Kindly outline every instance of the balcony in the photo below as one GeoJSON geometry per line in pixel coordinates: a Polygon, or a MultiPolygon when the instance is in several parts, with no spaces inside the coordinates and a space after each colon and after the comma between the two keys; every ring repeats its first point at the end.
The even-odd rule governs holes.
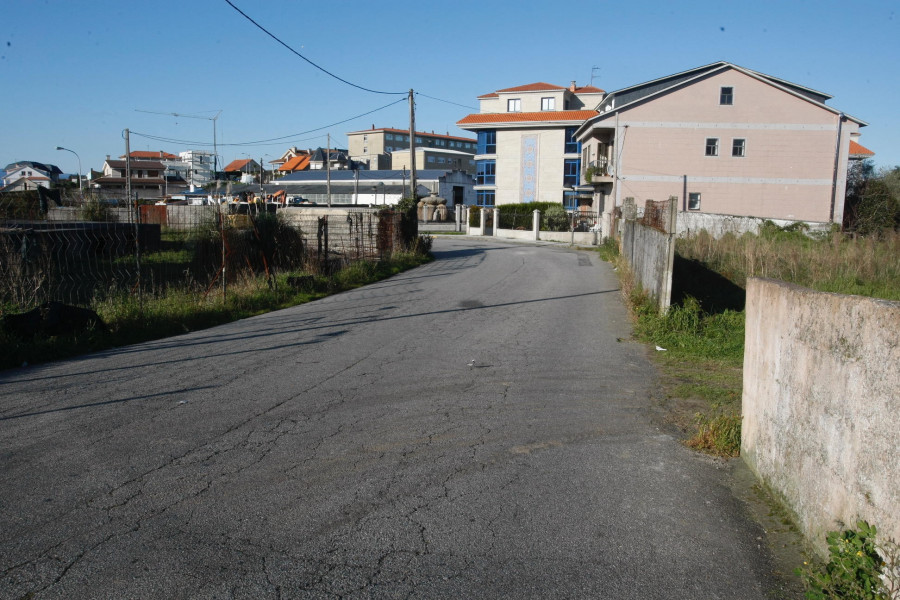
{"type": "Polygon", "coordinates": [[[584,176],[585,182],[596,185],[603,184],[612,184],[614,180],[613,171],[606,156],[592,161],[584,171],[584,176]]]}

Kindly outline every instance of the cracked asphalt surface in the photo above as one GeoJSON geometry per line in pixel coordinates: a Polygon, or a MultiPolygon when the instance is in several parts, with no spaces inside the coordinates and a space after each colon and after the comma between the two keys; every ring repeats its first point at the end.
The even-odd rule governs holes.
{"type": "Polygon", "coordinates": [[[642,346],[624,341],[631,331],[612,269],[590,252],[459,238],[437,238],[434,262],[371,286],[220,327],[48,365],[0,373],[0,598],[730,598],[766,598],[774,585],[760,531],[730,493],[721,464],[692,453],[650,422],[653,372],[642,346]]]}

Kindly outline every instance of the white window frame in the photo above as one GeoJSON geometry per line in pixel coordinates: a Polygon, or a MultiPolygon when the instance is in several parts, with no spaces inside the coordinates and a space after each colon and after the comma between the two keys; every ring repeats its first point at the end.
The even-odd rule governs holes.
{"type": "Polygon", "coordinates": [[[555,111],[555,97],[541,97],[541,111],[555,111]]]}
{"type": "Polygon", "coordinates": [[[733,138],[732,143],[732,157],[746,157],[747,146],[746,142],[746,138],[733,138]],[[740,147],[740,153],[736,155],[735,151],[740,147]],[[738,147],[737,142],[741,142],[738,147]]]}
{"type": "Polygon", "coordinates": [[[705,138],[705,156],[710,157],[719,157],[719,138],[705,138]],[[712,153],[709,151],[712,147],[712,153]],[[713,140],[713,144],[709,143],[713,140]]]}
{"type": "Polygon", "coordinates": [[[521,99],[519,98],[507,99],[507,112],[521,112],[521,99]]]}
{"type": "Polygon", "coordinates": [[[697,192],[693,192],[689,194],[687,207],[689,211],[699,211],[701,208],[701,193],[697,192]]]}

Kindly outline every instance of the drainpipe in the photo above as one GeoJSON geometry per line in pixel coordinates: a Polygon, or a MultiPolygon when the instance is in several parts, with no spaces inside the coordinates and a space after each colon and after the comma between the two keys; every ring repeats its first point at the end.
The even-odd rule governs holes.
{"type": "Polygon", "coordinates": [[[686,173],[683,177],[683,206],[682,211],[687,213],[687,177],[686,173]]]}
{"type": "Polygon", "coordinates": [[[841,136],[842,134],[842,125],[845,115],[841,111],[838,115],[837,135],[836,138],[834,164],[831,199],[830,208],[829,221],[833,223],[835,210],[837,187],[838,171],[840,164],[841,136]]]}

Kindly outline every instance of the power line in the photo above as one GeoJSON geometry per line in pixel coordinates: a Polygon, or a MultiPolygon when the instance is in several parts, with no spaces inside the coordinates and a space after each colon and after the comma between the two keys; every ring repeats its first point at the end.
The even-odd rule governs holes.
{"type": "Polygon", "coordinates": [[[389,92],[370,89],[353,83],[344,79],[325,69],[304,56],[258,23],[232,3],[230,0],[224,1],[254,25],[288,50],[309,64],[330,76],[346,84],[361,90],[377,94],[394,95],[407,95],[407,92],[389,92]]]}
{"type": "Polygon", "coordinates": [[[420,92],[416,92],[416,94],[430,99],[445,103],[454,105],[473,110],[480,110],[475,107],[454,102],[435,97],[430,96],[420,92]]]}
{"type": "MultiPolygon", "coordinates": [[[[366,112],[350,117],[346,119],[323,126],[289,135],[261,140],[231,143],[219,143],[218,146],[248,146],[279,145],[283,143],[283,140],[289,139],[330,128],[368,115],[402,102],[406,102],[406,98],[402,98],[388,104],[366,112]]],[[[213,145],[208,142],[203,142],[177,139],[151,135],[132,131],[131,134],[146,138],[164,142],[198,146],[208,146],[213,145]]]]}

